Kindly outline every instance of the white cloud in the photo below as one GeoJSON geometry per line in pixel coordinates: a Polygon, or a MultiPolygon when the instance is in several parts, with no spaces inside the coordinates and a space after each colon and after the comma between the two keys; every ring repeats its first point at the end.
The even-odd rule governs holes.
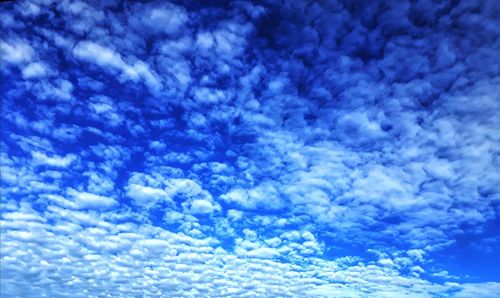
{"type": "Polygon", "coordinates": [[[378,262],[380,265],[390,267],[394,265],[394,262],[390,259],[386,258],[384,259],[380,259],[378,262]]]}
{"type": "Polygon", "coordinates": [[[198,46],[204,49],[206,49],[211,48],[214,44],[214,39],[211,33],[207,32],[201,32],[197,34],[196,43],[198,46]]]}
{"type": "Polygon", "coordinates": [[[151,207],[158,202],[166,202],[172,204],[172,200],[168,193],[165,190],[136,184],[129,184],[127,187],[127,195],[133,199],[136,205],[144,207],[151,207]]]}
{"type": "Polygon", "coordinates": [[[37,62],[33,62],[24,67],[22,71],[23,78],[27,79],[44,77],[47,73],[47,68],[43,63],[37,62]]]}
{"type": "Polygon", "coordinates": [[[238,220],[242,219],[243,215],[243,212],[238,210],[232,209],[231,209],[227,211],[227,217],[231,220],[237,221],[238,220]]]}
{"type": "Polygon", "coordinates": [[[33,49],[26,41],[18,40],[7,41],[5,40],[1,40],[0,45],[1,60],[10,63],[15,64],[19,64],[29,62],[33,59],[34,53],[33,49]]]}
{"type": "Polygon", "coordinates": [[[164,155],[163,158],[165,161],[175,163],[180,163],[187,164],[193,161],[193,158],[189,155],[185,153],[170,152],[170,153],[164,155]]]}
{"type": "Polygon", "coordinates": [[[196,181],[189,179],[175,178],[173,179],[168,179],[165,183],[167,186],[167,192],[172,195],[179,194],[184,194],[190,197],[200,197],[204,198],[211,199],[212,197],[209,192],[205,191],[196,181]]]}
{"type": "Polygon", "coordinates": [[[94,172],[85,172],[84,175],[88,176],[89,180],[88,185],[88,190],[91,192],[100,194],[102,193],[111,192],[114,188],[115,184],[111,178],[107,176],[94,172]]]}
{"type": "Polygon", "coordinates": [[[195,99],[197,103],[204,104],[216,104],[221,103],[225,101],[227,95],[222,91],[217,89],[205,88],[198,88],[194,90],[194,99],[195,99]]]}
{"type": "Polygon", "coordinates": [[[115,127],[121,125],[125,119],[117,109],[113,100],[108,97],[100,95],[101,96],[94,96],[90,99],[91,101],[88,105],[92,114],[91,117],[92,118],[103,123],[112,127],[115,127]]]}
{"type": "MultiPolygon", "coordinates": [[[[126,294],[145,294],[166,293],[178,296],[188,296],[195,290],[208,296],[218,296],[224,293],[233,295],[279,296],[287,293],[292,296],[310,296],[329,297],[333,295],[360,297],[368,292],[380,297],[411,297],[434,296],[449,292],[457,292],[457,297],[487,297],[499,287],[497,283],[465,284],[448,283],[444,285],[436,284],[415,277],[402,275],[395,268],[362,263],[356,258],[346,258],[334,260],[312,258],[306,267],[272,260],[282,256],[275,248],[261,247],[246,240],[240,244],[248,250],[240,257],[224,250],[211,238],[196,239],[180,233],[174,233],[146,223],[116,222],[103,220],[103,216],[120,215],[115,209],[112,213],[93,213],[49,207],[44,217],[26,203],[20,208],[12,205],[7,212],[2,212],[2,274],[5,283],[2,289],[4,294],[19,293],[19,288],[10,286],[14,280],[23,286],[23,294],[32,295],[36,289],[38,295],[53,296],[69,290],[86,295],[111,295],[124,291],[122,285],[132,279],[136,281],[135,286],[127,288],[126,294]],[[106,287],[96,286],[83,282],[90,278],[98,280],[107,276],[106,287]],[[73,278],[61,280],[57,268],[64,268],[66,274],[73,278]],[[30,272],[43,271],[48,280],[41,280],[30,272]],[[63,247],[69,251],[62,256],[53,252],[63,247]],[[25,259],[27,252],[36,248],[38,253],[25,259]],[[42,220],[48,216],[52,221],[42,220]],[[77,263],[82,266],[70,265],[77,263]]],[[[299,238],[312,239],[311,235],[305,231],[296,233],[299,238]]],[[[68,190],[78,196],[83,193],[73,190],[68,190]]],[[[141,218],[130,214],[136,220],[141,218]]]]}
{"type": "Polygon", "coordinates": [[[86,192],[82,192],[75,190],[71,188],[68,188],[67,193],[73,200],[69,202],[68,206],[73,209],[106,209],[116,205],[118,203],[115,199],[108,197],[94,194],[86,192]]]}
{"type": "Polygon", "coordinates": [[[468,283],[456,286],[461,289],[458,292],[452,296],[454,297],[461,298],[484,297],[500,297],[499,292],[500,294],[500,283],[496,282],[487,282],[483,283],[468,283]]]}
{"type": "Polygon", "coordinates": [[[262,183],[254,188],[248,189],[236,188],[231,190],[227,193],[219,197],[226,202],[231,202],[236,203],[244,208],[248,209],[252,209],[261,208],[272,210],[279,209],[284,207],[284,202],[280,195],[276,189],[272,184],[268,183],[262,183]]]}
{"type": "Polygon", "coordinates": [[[35,164],[40,165],[46,165],[56,167],[60,167],[65,168],[71,165],[71,163],[77,159],[76,155],[72,154],[67,154],[67,155],[63,157],[55,155],[51,157],[50,157],[43,153],[34,151],[32,153],[33,160],[35,164]]]}
{"type": "Polygon", "coordinates": [[[251,208],[255,206],[252,203],[248,201],[248,197],[247,193],[244,189],[238,188],[236,188],[225,194],[221,196],[221,200],[222,199],[229,202],[234,202],[238,204],[247,208],[251,208]]]}
{"type": "Polygon", "coordinates": [[[195,214],[209,214],[214,212],[214,211],[218,209],[217,207],[213,205],[213,203],[207,200],[198,199],[191,202],[190,211],[195,214]]]}
{"type": "Polygon", "coordinates": [[[280,253],[275,249],[267,247],[261,247],[249,251],[245,254],[249,257],[259,258],[266,259],[270,259],[275,258],[280,256],[280,253]]]}
{"type": "Polygon", "coordinates": [[[124,69],[125,63],[122,59],[121,55],[110,49],[102,46],[97,43],[90,41],[80,41],[73,49],[73,54],[78,58],[93,62],[101,66],[106,67],[111,67],[119,69],[124,69]]]}
{"type": "Polygon", "coordinates": [[[166,147],[167,146],[163,143],[159,141],[154,140],[156,141],[151,141],[149,145],[150,148],[156,150],[160,151],[161,150],[165,149],[166,147]]]}
{"type": "Polygon", "coordinates": [[[208,122],[206,118],[200,113],[194,113],[194,114],[190,116],[190,123],[191,123],[196,127],[203,127],[207,126],[208,122]]]}
{"type": "Polygon", "coordinates": [[[423,257],[425,253],[423,250],[419,249],[412,249],[407,251],[408,256],[409,256],[417,260],[418,261],[422,262],[424,259],[424,257],[423,257]]]}
{"type": "Polygon", "coordinates": [[[136,82],[142,79],[150,89],[150,90],[156,92],[161,88],[161,82],[158,80],[157,75],[152,72],[148,64],[147,64],[142,61],[138,60],[132,65],[125,62],[122,57],[121,54],[112,49],[102,46],[94,41],[80,41],[73,49],[73,53],[77,58],[94,63],[102,67],[121,71],[121,74],[124,79],[136,82]]]}
{"type": "Polygon", "coordinates": [[[137,5],[134,7],[139,12],[136,14],[132,14],[130,20],[133,25],[137,27],[140,32],[162,32],[168,34],[176,34],[185,24],[188,20],[188,16],[186,10],[182,7],[169,3],[165,3],[156,7],[152,6],[145,6],[137,5]]]}
{"type": "Polygon", "coordinates": [[[72,98],[72,92],[74,88],[73,84],[69,81],[64,79],[56,79],[55,81],[50,83],[48,82],[42,82],[36,85],[37,92],[36,96],[42,100],[47,100],[60,99],[64,101],[70,101],[72,98]]]}

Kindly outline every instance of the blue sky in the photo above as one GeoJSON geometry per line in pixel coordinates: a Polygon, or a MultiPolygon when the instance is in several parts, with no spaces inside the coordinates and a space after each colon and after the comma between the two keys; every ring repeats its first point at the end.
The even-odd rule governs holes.
{"type": "Polygon", "coordinates": [[[499,4],[495,1],[313,1],[263,2],[66,1],[10,1],[0,4],[1,35],[1,297],[492,297],[500,297],[500,73],[499,4]]]}

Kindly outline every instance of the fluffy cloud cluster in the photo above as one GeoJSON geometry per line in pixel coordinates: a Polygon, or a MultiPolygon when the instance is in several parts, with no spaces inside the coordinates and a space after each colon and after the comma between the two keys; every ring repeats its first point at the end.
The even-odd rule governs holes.
{"type": "Polygon", "coordinates": [[[242,2],[202,4],[152,1],[138,3],[35,0],[3,3],[0,15],[3,31],[0,47],[2,66],[1,195],[1,293],[7,297],[113,296],[189,296],[398,297],[494,297],[499,291],[498,269],[486,269],[498,261],[500,196],[500,82],[498,5],[491,1],[414,1],[355,3],[350,1],[306,2],[242,2]]]}
{"type": "MultiPolygon", "coordinates": [[[[412,264],[415,254],[408,252],[406,257],[384,258],[375,263],[364,264],[357,258],[340,258],[333,260],[311,258],[305,263],[278,262],[279,253],[273,248],[256,248],[243,255],[235,255],[222,248],[219,241],[213,238],[194,238],[181,233],[175,233],[147,224],[131,223],[134,214],[124,210],[112,212],[86,213],[50,206],[41,214],[29,204],[10,201],[3,206],[2,235],[2,294],[11,297],[67,297],[68,293],[76,297],[157,296],[188,297],[211,296],[223,297],[274,296],[286,297],[325,296],[360,297],[368,293],[382,297],[404,296],[409,297],[424,297],[452,293],[460,297],[480,293],[488,295],[498,290],[498,284],[492,283],[477,285],[450,283],[442,285],[419,279],[418,274],[424,270],[417,265],[408,269],[413,275],[401,276],[398,270],[412,264]]],[[[304,237],[314,237],[305,232],[304,237]]]]}

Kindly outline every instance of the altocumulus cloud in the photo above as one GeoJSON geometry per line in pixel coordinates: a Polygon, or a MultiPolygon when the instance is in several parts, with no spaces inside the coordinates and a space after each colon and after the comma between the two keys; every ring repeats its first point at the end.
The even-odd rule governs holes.
{"type": "Polygon", "coordinates": [[[180,2],[66,1],[36,0],[1,3],[2,34],[0,43],[2,86],[1,167],[1,297],[499,297],[500,201],[500,27],[497,1],[334,1],[180,2]]]}

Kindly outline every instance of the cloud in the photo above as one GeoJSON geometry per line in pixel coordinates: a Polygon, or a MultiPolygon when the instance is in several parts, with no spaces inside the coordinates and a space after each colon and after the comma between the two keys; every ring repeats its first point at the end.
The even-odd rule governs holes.
{"type": "Polygon", "coordinates": [[[497,293],[500,288],[500,284],[496,282],[489,282],[491,283],[477,284],[471,284],[467,283],[460,286],[460,291],[456,293],[453,297],[485,297],[492,294],[493,293],[497,293]]]}
{"type": "Polygon", "coordinates": [[[120,55],[112,50],[90,41],[82,41],[77,44],[73,50],[76,57],[94,62],[99,65],[104,66],[108,66],[116,68],[121,69],[125,64],[120,55]]]}
{"type": "Polygon", "coordinates": [[[157,201],[166,202],[172,202],[171,198],[165,190],[151,187],[134,184],[129,184],[127,188],[127,195],[132,198],[137,205],[141,206],[145,206],[145,207],[154,205],[157,201]]]}
{"type": "Polygon", "coordinates": [[[280,255],[279,252],[272,248],[262,247],[261,248],[257,248],[247,252],[246,255],[250,257],[256,258],[269,259],[277,257],[280,255]]]}
{"type": "Polygon", "coordinates": [[[12,40],[10,41],[2,40],[1,45],[1,54],[2,60],[12,64],[19,64],[29,62],[33,59],[34,55],[34,51],[32,47],[28,43],[27,41],[19,40],[12,40]]]}
{"type": "Polygon", "coordinates": [[[155,32],[162,32],[168,34],[176,34],[185,24],[188,20],[188,15],[183,7],[174,5],[170,3],[164,3],[157,6],[144,6],[139,4],[134,6],[134,8],[137,12],[132,14],[129,22],[139,30],[144,32],[144,30],[155,32]]]}
{"type": "Polygon", "coordinates": [[[47,68],[44,64],[37,62],[36,62],[28,64],[24,69],[23,67],[22,73],[23,77],[27,79],[34,78],[44,77],[45,76],[47,72],[47,68]]]}
{"type": "Polygon", "coordinates": [[[279,209],[284,207],[284,202],[280,196],[276,189],[272,184],[268,183],[263,183],[254,188],[250,189],[246,189],[236,188],[221,196],[221,200],[222,199],[228,202],[233,202],[245,208],[250,209],[262,208],[271,210],[275,209],[279,209]]]}
{"type": "Polygon", "coordinates": [[[90,62],[92,62],[104,68],[110,68],[113,70],[119,70],[123,79],[135,82],[141,80],[153,91],[158,91],[161,87],[161,83],[152,72],[147,64],[142,61],[137,61],[132,65],[127,64],[123,59],[120,53],[92,41],[80,41],[73,49],[73,54],[78,58],[90,62]]]}
{"type": "Polygon", "coordinates": [[[73,93],[74,88],[73,84],[69,81],[64,79],[57,79],[52,83],[46,82],[42,82],[36,85],[34,89],[37,90],[36,97],[42,100],[51,100],[58,99],[62,101],[71,101],[73,98],[72,91],[73,93]]]}
{"type": "Polygon", "coordinates": [[[117,204],[116,200],[112,198],[94,194],[86,192],[80,192],[70,188],[67,190],[67,194],[74,200],[69,203],[69,207],[73,209],[99,209],[103,208],[105,209],[113,206],[117,204]]]}
{"type": "Polygon", "coordinates": [[[216,209],[216,208],[211,202],[207,200],[198,199],[191,202],[190,211],[194,213],[195,214],[208,214],[213,213],[216,209]]]}
{"type": "MultiPolygon", "coordinates": [[[[399,275],[395,269],[356,263],[356,259],[338,259],[331,261],[317,259],[307,269],[274,260],[279,254],[275,249],[263,247],[250,250],[244,258],[233,256],[220,247],[214,248],[216,242],[209,238],[197,239],[178,233],[169,232],[147,224],[113,224],[100,218],[104,215],[95,215],[93,222],[80,223],[72,217],[83,214],[76,211],[69,211],[59,214],[52,207],[48,211],[55,222],[49,225],[28,203],[20,206],[9,206],[10,210],[2,214],[2,229],[17,228],[2,233],[3,251],[9,256],[21,256],[18,247],[45,247],[35,256],[22,263],[17,263],[15,258],[3,258],[2,274],[6,281],[16,280],[22,284],[39,285],[38,275],[33,270],[65,268],[65,274],[71,274],[72,278],[66,279],[56,270],[47,270],[46,275],[51,286],[37,289],[43,294],[56,294],[63,289],[80,289],[84,287],[90,294],[105,293],[120,290],[122,283],[130,278],[137,278],[142,282],[130,290],[136,293],[153,293],[166,291],[175,295],[188,295],[194,288],[209,296],[225,293],[236,295],[245,294],[280,295],[285,292],[293,296],[327,296],[337,293],[359,297],[368,291],[379,296],[403,295],[430,296],[448,291],[459,296],[473,292],[477,295],[488,295],[497,284],[491,283],[457,285],[453,283],[444,286],[419,280],[414,277],[399,275]],[[87,267],[107,268],[112,272],[121,269],[120,275],[111,274],[105,289],[85,283],[83,277],[88,275],[87,267]],[[62,245],[71,249],[64,259],[53,253],[55,248],[62,245]],[[67,266],[68,261],[80,262],[83,266],[67,266]],[[162,263],[151,263],[159,257],[163,259],[162,263]],[[120,260],[112,259],[112,255],[120,255],[120,260]]],[[[35,293],[31,287],[15,287],[6,282],[3,293],[29,295],[35,293]]],[[[105,272],[93,272],[93,276],[104,276],[105,272]]]]}
{"type": "Polygon", "coordinates": [[[67,154],[67,155],[63,157],[59,156],[54,156],[50,157],[43,153],[34,151],[32,154],[33,160],[35,164],[42,165],[46,165],[56,167],[60,167],[65,168],[71,165],[77,158],[74,154],[67,154]]]}

